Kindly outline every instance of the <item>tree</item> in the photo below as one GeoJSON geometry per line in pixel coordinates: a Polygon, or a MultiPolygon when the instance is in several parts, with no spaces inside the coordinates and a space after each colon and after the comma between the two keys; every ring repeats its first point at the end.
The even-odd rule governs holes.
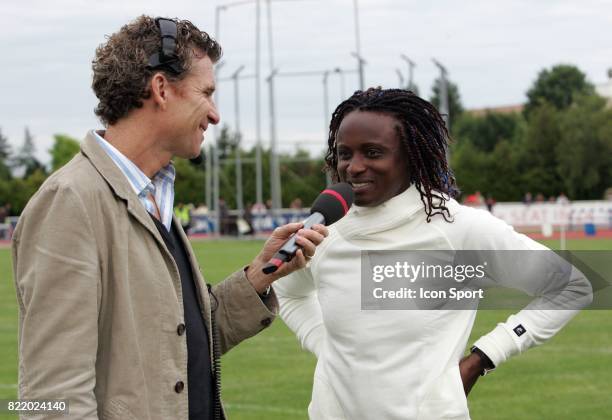
{"type": "Polygon", "coordinates": [[[457,181],[458,186],[464,196],[472,193],[478,190],[481,191],[488,189],[483,180],[483,174],[488,171],[487,153],[479,150],[468,140],[452,145],[451,165],[457,181]]]}
{"type": "Polygon", "coordinates": [[[192,163],[187,159],[177,158],[173,160],[176,172],[175,189],[175,203],[190,203],[196,205],[205,201],[205,172],[202,164],[196,164],[192,163]]]}
{"type": "Polygon", "coordinates": [[[11,150],[10,144],[8,143],[8,139],[2,132],[0,127],[0,180],[7,180],[11,178],[11,174],[8,162],[10,158],[11,150]]]}
{"type": "Polygon", "coordinates": [[[485,196],[490,195],[497,201],[520,201],[525,192],[521,183],[521,173],[517,163],[520,156],[520,151],[517,143],[513,143],[506,140],[503,140],[496,144],[495,148],[489,156],[489,163],[487,175],[488,179],[487,187],[481,190],[485,196]]]}
{"type": "Polygon", "coordinates": [[[452,127],[453,135],[454,139],[458,142],[469,140],[477,149],[487,152],[492,152],[498,143],[504,140],[514,142],[516,138],[520,136],[523,128],[523,120],[520,114],[516,113],[509,114],[505,114],[493,112],[487,112],[482,116],[476,116],[469,113],[465,113],[458,118],[452,127]]]}
{"type": "MultiPolygon", "coordinates": [[[[456,120],[464,111],[457,85],[447,78],[447,86],[449,110],[450,117],[449,119],[450,127],[452,128],[456,120]]],[[[441,101],[440,100],[441,82],[440,78],[436,78],[432,87],[432,95],[429,101],[439,110],[441,101]]]]}
{"type": "Polygon", "coordinates": [[[218,151],[220,159],[232,158],[235,153],[236,148],[239,141],[239,133],[235,133],[230,130],[229,126],[223,125],[220,132],[217,142],[218,151]]]}
{"type": "Polygon", "coordinates": [[[40,187],[46,178],[46,173],[41,170],[36,170],[26,178],[16,178],[9,180],[0,180],[0,204],[5,203],[10,203],[12,208],[11,212],[15,214],[20,214],[29,200],[40,187]]]}
{"type": "Polygon", "coordinates": [[[79,142],[75,139],[66,135],[56,134],[54,137],[54,144],[49,151],[52,159],[52,171],[55,171],[64,165],[74,157],[79,152],[80,148],[79,142]]]}
{"type": "Polygon", "coordinates": [[[525,116],[528,117],[540,106],[545,103],[550,104],[559,110],[565,109],[570,106],[576,97],[583,95],[590,95],[594,94],[594,87],[586,78],[585,74],[575,66],[560,64],[552,67],[550,70],[544,69],[539,73],[537,79],[527,93],[528,101],[523,111],[525,116]]]}
{"type": "Polygon", "coordinates": [[[8,159],[11,153],[11,147],[9,143],[8,144],[8,139],[2,132],[1,127],[0,130],[0,160],[3,160],[8,159]]]}
{"type": "Polygon", "coordinates": [[[491,152],[480,151],[468,140],[454,146],[451,156],[452,165],[458,185],[464,197],[479,190],[485,196],[491,195],[496,201],[519,201],[523,193],[520,181],[521,174],[516,163],[519,157],[517,145],[505,140],[500,141],[491,152]]]}
{"type": "Polygon", "coordinates": [[[563,189],[574,199],[601,199],[606,189],[612,185],[612,110],[606,107],[606,101],[599,97],[592,95],[575,99],[575,104],[564,112],[560,121],[560,128],[559,143],[556,150],[557,166],[557,172],[561,176],[563,189]]]}
{"type": "Polygon", "coordinates": [[[25,171],[23,177],[26,178],[33,173],[38,170],[45,172],[45,169],[41,162],[35,157],[35,152],[36,150],[33,137],[28,127],[26,127],[24,134],[24,141],[19,151],[13,160],[13,164],[14,168],[25,171]]]}
{"type": "Polygon", "coordinates": [[[560,123],[562,116],[556,108],[548,103],[544,103],[533,111],[527,123],[525,135],[520,144],[520,157],[518,163],[519,169],[522,174],[521,181],[524,192],[541,193],[547,196],[557,195],[563,188],[562,176],[557,172],[557,164],[556,149],[561,136],[560,123]]]}
{"type": "Polygon", "coordinates": [[[308,152],[304,150],[298,150],[294,156],[284,156],[281,162],[282,192],[282,200],[284,206],[288,206],[293,200],[297,198],[301,199],[304,206],[309,206],[324,188],[326,184],[326,180],[325,175],[322,171],[324,164],[323,158],[312,158],[308,152]]]}
{"type": "Polygon", "coordinates": [[[0,160],[0,180],[10,180],[12,177],[10,169],[8,165],[6,165],[4,161],[0,160]]]}

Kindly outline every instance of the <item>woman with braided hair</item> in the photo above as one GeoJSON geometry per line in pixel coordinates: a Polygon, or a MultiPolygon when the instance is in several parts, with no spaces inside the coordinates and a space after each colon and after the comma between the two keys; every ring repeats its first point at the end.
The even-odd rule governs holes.
{"type": "MultiPolygon", "coordinates": [[[[475,306],[464,310],[364,310],[363,250],[533,250],[546,248],[515,231],[485,211],[460,205],[454,198],[459,192],[446,158],[449,136],[443,120],[434,106],[407,90],[371,88],[366,91],[358,91],[336,108],[330,124],[326,167],[335,181],[349,182],[355,194],[355,204],[344,218],[330,226],[328,238],[317,250],[309,265],[278,282],[275,287],[280,304],[280,315],[305,348],[317,356],[311,402],[308,409],[310,419],[420,419],[470,419],[466,395],[480,376],[515,354],[552,337],[577,311],[521,311],[478,340],[469,355],[463,357],[475,317],[475,306]]],[[[589,286],[579,272],[570,279],[574,290],[586,291],[589,286]]]]}

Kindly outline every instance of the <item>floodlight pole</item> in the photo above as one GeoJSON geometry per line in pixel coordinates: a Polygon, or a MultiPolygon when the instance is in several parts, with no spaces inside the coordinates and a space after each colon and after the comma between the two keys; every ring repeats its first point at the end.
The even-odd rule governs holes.
{"type": "Polygon", "coordinates": [[[450,119],[449,100],[448,96],[447,75],[447,71],[445,67],[438,61],[434,58],[431,59],[438,68],[439,68],[440,72],[440,93],[439,91],[440,103],[439,110],[442,115],[446,125],[447,130],[450,132],[450,119]]]}
{"type": "MultiPolygon", "coordinates": [[[[219,199],[220,195],[219,178],[220,167],[219,162],[219,148],[218,146],[219,142],[218,129],[216,125],[213,125],[213,130],[215,141],[215,145],[211,145],[212,151],[211,155],[212,165],[212,175],[213,207],[215,211],[216,218],[215,229],[215,233],[220,233],[220,224],[219,199]]],[[[215,73],[218,75],[225,62],[218,62],[215,67],[215,73]]],[[[214,96],[214,100],[218,110],[219,104],[219,99],[218,89],[215,89],[214,96]]],[[[213,208],[209,207],[209,211],[213,208]]]]}
{"type": "Polygon", "coordinates": [[[404,78],[401,72],[397,67],[396,69],[396,73],[398,77],[399,81],[399,88],[402,89],[404,88],[404,78]]]}
{"type": "Polygon", "coordinates": [[[400,54],[401,59],[402,59],[407,62],[408,68],[408,80],[407,89],[412,90],[413,85],[414,87],[413,80],[413,70],[416,65],[414,61],[413,61],[408,57],[404,54],[400,54]]]}
{"type": "Polygon", "coordinates": [[[361,54],[360,41],[359,13],[358,0],[353,0],[354,8],[355,37],[356,43],[356,51],[355,55],[358,60],[358,66],[360,89],[364,90],[365,85],[364,74],[364,61],[361,54]]]}
{"type": "Polygon", "coordinates": [[[236,177],[236,202],[238,213],[238,217],[242,219],[244,212],[243,194],[242,183],[242,174],[241,151],[241,142],[242,136],[240,124],[239,92],[239,75],[245,66],[241,65],[232,75],[231,77],[234,83],[234,99],[236,147],[235,153],[236,177]]]}
{"type": "Polygon", "coordinates": [[[338,74],[338,75],[340,79],[341,93],[340,91],[342,100],[344,100],[346,96],[346,85],[345,81],[344,70],[338,67],[337,67],[335,68],[334,69],[334,73],[338,74]]]}
{"type": "MultiPolygon", "coordinates": [[[[440,70],[440,90],[439,94],[440,98],[440,108],[439,110],[444,120],[446,127],[448,133],[450,134],[450,119],[449,100],[448,96],[447,75],[447,71],[445,67],[438,61],[432,57],[433,62],[440,70]]],[[[446,160],[450,163],[450,152],[448,146],[446,148],[446,160]]]]}
{"type": "MultiPolygon", "coordinates": [[[[328,77],[330,72],[331,71],[327,70],[323,72],[323,94],[324,104],[323,108],[324,112],[324,135],[327,135],[329,130],[328,126],[329,110],[329,104],[328,81],[328,77]]],[[[328,171],[325,171],[326,181],[326,185],[329,186],[332,182],[331,177],[328,171]]],[[[326,137],[325,142],[326,144],[328,140],[326,137]]]]}
{"type": "Polygon", "coordinates": [[[265,79],[269,84],[269,101],[270,123],[270,179],[272,208],[274,212],[282,207],[280,177],[280,171],[277,150],[276,116],[275,111],[274,78],[279,70],[274,69],[270,75],[265,79]]]}

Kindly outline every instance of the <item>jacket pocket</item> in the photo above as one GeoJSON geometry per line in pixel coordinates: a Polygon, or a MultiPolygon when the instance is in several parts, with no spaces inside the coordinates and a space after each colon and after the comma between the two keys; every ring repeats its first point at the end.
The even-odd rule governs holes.
{"type": "Polygon", "coordinates": [[[425,398],[419,408],[418,420],[468,420],[470,419],[468,406],[458,365],[454,365],[447,369],[436,379],[431,384],[425,398]]]}

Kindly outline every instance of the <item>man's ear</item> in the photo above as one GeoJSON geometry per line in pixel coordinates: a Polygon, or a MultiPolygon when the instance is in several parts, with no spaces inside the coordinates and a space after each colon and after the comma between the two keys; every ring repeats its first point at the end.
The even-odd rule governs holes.
{"type": "Polygon", "coordinates": [[[164,110],[167,106],[168,97],[170,93],[170,82],[162,72],[155,72],[151,78],[150,82],[150,86],[151,98],[156,105],[161,109],[164,110]]]}

